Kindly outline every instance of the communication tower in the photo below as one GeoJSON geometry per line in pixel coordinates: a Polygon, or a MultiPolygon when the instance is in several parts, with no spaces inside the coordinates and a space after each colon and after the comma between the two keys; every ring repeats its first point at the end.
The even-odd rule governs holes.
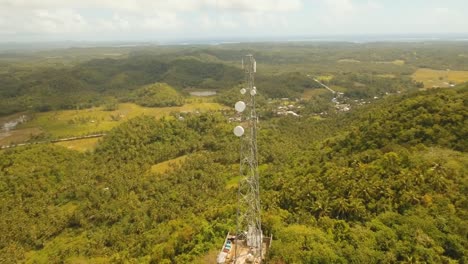
{"type": "Polygon", "coordinates": [[[238,264],[249,263],[262,263],[271,242],[271,237],[265,239],[262,232],[261,219],[259,178],[258,167],[257,134],[257,129],[258,117],[256,111],[256,100],[257,90],[254,84],[254,76],[256,72],[256,61],[252,55],[246,55],[242,61],[242,65],[245,75],[245,87],[240,90],[243,100],[239,101],[235,104],[235,109],[238,113],[241,124],[234,128],[234,134],[240,138],[240,171],[241,179],[239,183],[237,198],[236,234],[227,236],[221,252],[218,256],[218,263],[234,263],[238,264]]]}

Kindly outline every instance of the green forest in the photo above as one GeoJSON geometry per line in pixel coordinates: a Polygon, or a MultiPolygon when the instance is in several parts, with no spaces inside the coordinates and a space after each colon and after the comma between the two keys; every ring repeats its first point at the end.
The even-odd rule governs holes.
{"type": "Polygon", "coordinates": [[[93,151],[80,152],[50,143],[21,146],[0,151],[0,263],[213,263],[227,233],[235,231],[236,200],[239,166],[239,139],[233,135],[233,103],[239,99],[244,76],[240,64],[241,56],[252,51],[259,63],[256,80],[260,118],[258,140],[262,214],[262,225],[265,234],[274,236],[267,263],[468,263],[468,84],[460,83],[453,87],[422,90],[420,82],[411,78],[411,73],[421,67],[468,70],[468,62],[457,58],[457,52],[466,52],[466,46],[455,44],[353,44],[347,43],[305,44],[257,44],[253,43],[204,47],[167,47],[146,50],[128,49],[124,57],[117,59],[101,58],[86,60],[61,59],[59,65],[33,58],[11,60],[7,58],[0,59],[0,116],[21,112],[43,112],[102,106],[110,111],[119,103],[130,102],[147,107],[182,106],[189,100],[186,89],[211,89],[219,92],[213,100],[229,106],[229,110],[179,112],[159,118],[143,114],[122,123],[108,131],[93,151]],[[319,94],[307,100],[301,99],[303,92],[321,88],[307,74],[313,75],[344,94],[348,101],[368,100],[372,103],[353,106],[352,111],[337,111],[330,94],[319,94]],[[300,116],[278,116],[272,102],[284,96],[298,102],[300,116]],[[183,160],[164,171],[153,170],[154,165],[175,159],[183,160]],[[404,65],[376,61],[406,60],[404,65]],[[438,52],[442,46],[447,57],[440,59],[438,52]]]}
{"type": "Polygon", "coordinates": [[[143,86],[155,83],[166,83],[180,92],[186,89],[194,88],[224,91],[242,83],[244,77],[241,67],[241,57],[249,53],[255,54],[260,65],[256,78],[257,87],[263,87],[263,95],[268,98],[299,98],[305,89],[321,87],[306,75],[334,77],[326,83],[340,87],[349,98],[370,98],[383,95],[387,92],[414,90],[421,87],[421,83],[411,79],[411,74],[420,68],[430,68],[439,70],[454,69],[468,72],[468,62],[463,55],[468,53],[468,48],[462,43],[453,42],[405,43],[370,43],[366,44],[344,43],[316,43],[300,42],[295,44],[273,43],[229,44],[216,46],[168,46],[141,48],[75,48],[37,52],[27,55],[13,53],[0,54],[0,116],[22,111],[48,111],[66,109],[81,109],[111,104],[115,101],[126,102],[135,97],[137,90],[143,86]],[[117,56],[106,56],[106,54],[121,54],[117,56]]]}

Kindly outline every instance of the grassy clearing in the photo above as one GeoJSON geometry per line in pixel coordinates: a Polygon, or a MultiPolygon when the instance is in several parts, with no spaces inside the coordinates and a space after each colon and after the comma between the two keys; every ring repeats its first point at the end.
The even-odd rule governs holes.
{"type": "Polygon", "coordinates": [[[309,100],[322,94],[326,93],[330,92],[329,91],[323,88],[319,89],[305,89],[303,93],[302,98],[306,100],[309,100]]]}
{"type": "Polygon", "coordinates": [[[405,65],[407,63],[403,60],[395,60],[391,61],[377,61],[374,63],[383,64],[392,64],[396,65],[401,66],[405,65]]]}
{"type": "Polygon", "coordinates": [[[209,103],[214,103],[214,98],[215,100],[216,96],[188,96],[190,97],[186,98],[185,99],[186,104],[192,104],[209,103]]]}
{"type": "Polygon", "coordinates": [[[403,60],[394,60],[393,62],[392,60],[392,64],[399,65],[405,65],[405,61],[403,60]]]}
{"type": "MultiPolygon", "coordinates": [[[[51,263],[51,258],[60,254],[60,247],[67,244],[66,251],[73,252],[74,248],[85,248],[89,241],[85,232],[78,235],[73,234],[72,235],[70,231],[66,231],[57,236],[52,240],[45,244],[44,249],[37,251],[30,251],[25,253],[27,261],[24,263],[51,263]]],[[[109,258],[103,257],[91,258],[76,256],[74,256],[67,259],[64,263],[83,264],[93,263],[98,264],[109,263],[109,258]]]]}
{"type": "Polygon", "coordinates": [[[237,176],[232,178],[227,182],[226,187],[228,189],[233,189],[238,188],[240,180],[241,180],[243,176],[237,176]]]}
{"type": "Polygon", "coordinates": [[[436,70],[425,68],[420,68],[411,76],[415,81],[424,82],[424,88],[443,87],[449,87],[453,84],[456,84],[468,81],[468,71],[463,71],[441,70],[436,70]]]}
{"type": "Polygon", "coordinates": [[[195,263],[193,264],[214,264],[218,263],[216,261],[217,256],[220,252],[219,249],[213,249],[206,253],[205,255],[201,256],[193,262],[195,263]]]}
{"type": "Polygon", "coordinates": [[[151,167],[150,171],[154,173],[166,173],[175,168],[181,166],[181,165],[185,160],[188,156],[186,155],[180,157],[166,161],[156,164],[151,167]]]}
{"type": "Polygon", "coordinates": [[[66,147],[66,148],[74,150],[81,152],[93,151],[96,147],[99,141],[99,138],[90,138],[86,139],[83,139],[70,141],[60,142],[54,143],[54,144],[66,147]]]}
{"type": "Polygon", "coordinates": [[[26,128],[17,130],[13,130],[8,132],[1,132],[0,135],[0,146],[6,145],[10,145],[24,142],[28,140],[32,137],[40,134],[43,133],[42,129],[36,127],[32,127],[30,128],[26,128]]]}
{"type": "Polygon", "coordinates": [[[361,61],[353,59],[341,59],[337,61],[340,63],[360,63],[361,61]]]}
{"type": "Polygon", "coordinates": [[[329,81],[335,76],[331,75],[321,75],[316,77],[318,78],[316,79],[323,81],[329,81]]]}
{"type": "Polygon", "coordinates": [[[378,74],[375,76],[383,78],[389,78],[391,79],[396,78],[396,75],[392,74],[378,74]]]}
{"type": "Polygon", "coordinates": [[[347,91],[347,88],[341,86],[335,85],[331,85],[330,88],[337,92],[343,92],[343,93],[347,91]]]}
{"type": "Polygon", "coordinates": [[[212,110],[218,110],[224,108],[219,104],[210,102],[206,102],[202,101],[194,101],[179,107],[168,107],[156,108],[144,107],[130,103],[119,104],[118,110],[112,111],[103,111],[102,108],[95,108],[80,110],[71,110],[57,111],[41,113],[37,113],[31,116],[31,120],[19,126],[17,130],[11,132],[14,133],[21,133],[22,130],[36,128],[44,131],[54,137],[61,137],[76,136],[95,133],[96,132],[107,131],[127,120],[140,115],[147,115],[159,118],[166,116],[173,112],[191,112],[198,111],[202,112],[212,110]]]}
{"type": "Polygon", "coordinates": [[[5,123],[18,119],[19,117],[26,114],[25,112],[19,112],[21,113],[16,113],[11,115],[0,117],[0,127],[5,123]]]}

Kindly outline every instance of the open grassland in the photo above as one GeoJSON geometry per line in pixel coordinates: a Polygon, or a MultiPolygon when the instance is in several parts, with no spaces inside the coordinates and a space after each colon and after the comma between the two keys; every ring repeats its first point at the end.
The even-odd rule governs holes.
{"type": "MultiPolygon", "coordinates": [[[[185,104],[192,104],[209,103],[214,103],[216,96],[217,95],[212,95],[214,96],[190,96],[184,99],[185,100],[185,104]]],[[[206,91],[205,89],[204,91],[206,91]]]]}
{"type": "Polygon", "coordinates": [[[127,120],[140,115],[147,115],[159,118],[168,115],[173,112],[186,112],[218,110],[223,107],[217,103],[203,102],[192,102],[179,107],[166,107],[156,108],[144,107],[131,103],[127,103],[119,104],[118,109],[111,111],[104,111],[101,107],[81,110],[71,110],[57,111],[41,113],[37,113],[33,115],[31,121],[25,123],[19,126],[18,129],[11,132],[16,133],[24,129],[39,128],[54,137],[60,137],[77,136],[95,133],[109,130],[121,123],[127,120]]]}
{"type": "Polygon", "coordinates": [[[81,139],[77,140],[60,142],[54,143],[54,144],[66,147],[66,148],[74,150],[81,152],[93,151],[99,141],[99,138],[88,138],[86,139],[81,139]]]}
{"type": "Polygon", "coordinates": [[[389,78],[391,79],[396,78],[396,75],[394,74],[378,74],[375,76],[383,78],[389,78]]]}
{"type": "Polygon", "coordinates": [[[415,81],[424,82],[424,88],[443,87],[450,87],[451,84],[456,84],[468,81],[468,71],[439,70],[435,70],[426,68],[420,68],[411,76],[415,81]]]}
{"type": "MultiPolygon", "coordinates": [[[[50,263],[50,255],[47,254],[47,252],[56,252],[61,245],[67,245],[68,249],[69,250],[80,247],[86,244],[87,240],[86,233],[83,233],[71,239],[70,238],[73,233],[69,232],[64,232],[57,236],[52,240],[48,243],[43,246],[45,250],[39,251],[34,250],[24,253],[29,261],[25,263],[50,263]]],[[[91,258],[76,256],[72,256],[65,261],[65,263],[84,264],[92,263],[99,264],[109,263],[109,259],[104,257],[95,257],[91,258]]]]}
{"type": "Polygon", "coordinates": [[[165,173],[175,168],[180,166],[185,160],[187,157],[187,155],[186,155],[173,159],[169,160],[156,164],[151,167],[151,172],[156,173],[165,173]]]}
{"type": "Polygon", "coordinates": [[[402,66],[406,64],[405,60],[401,60],[397,59],[398,60],[388,61],[378,61],[375,63],[384,64],[392,64],[400,66],[402,66]]]}
{"type": "Polygon", "coordinates": [[[315,78],[321,81],[329,81],[335,76],[331,75],[320,75],[315,78]]]}
{"type": "Polygon", "coordinates": [[[405,65],[406,62],[403,60],[395,60],[391,62],[393,63],[391,64],[400,65],[405,65]]]}
{"type": "MultiPolygon", "coordinates": [[[[215,264],[217,263],[216,260],[219,253],[219,249],[213,249],[206,253],[206,254],[201,256],[193,262],[195,263],[193,264],[215,264]]],[[[217,244],[225,243],[222,241],[217,244]]]]}
{"type": "Polygon", "coordinates": [[[338,60],[338,63],[360,63],[361,61],[354,59],[342,59],[338,60]]]}
{"type": "Polygon", "coordinates": [[[320,95],[325,93],[329,93],[329,91],[323,88],[319,88],[321,89],[305,89],[303,93],[302,98],[306,100],[309,100],[315,97],[320,96],[320,95]]]}
{"type": "Polygon", "coordinates": [[[18,119],[20,117],[26,113],[24,112],[19,112],[21,113],[16,113],[11,115],[0,117],[0,127],[5,123],[18,119]]]}
{"type": "Polygon", "coordinates": [[[337,85],[330,85],[329,87],[335,91],[338,92],[347,92],[348,89],[344,87],[337,85]]]}
{"type": "Polygon", "coordinates": [[[43,132],[40,128],[35,127],[31,127],[29,128],[19,129],[6,132],[1,132],[0,135],[0,146],[3,146],[15,144],[27,141],[31,138],[40,134],[43,132]]]}

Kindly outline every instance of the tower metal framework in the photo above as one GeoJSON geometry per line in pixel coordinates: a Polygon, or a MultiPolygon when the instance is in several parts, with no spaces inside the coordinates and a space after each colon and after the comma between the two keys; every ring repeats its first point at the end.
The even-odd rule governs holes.
{"type": "MultiPolygon", "coordinates": [[[[263,254],[262,242],[263,238],[261,225],[260,192],[259,183],[258,162],[257,139],[257,129],[258,117],[256,111],[256,102],[255,98],[257,93],[256,87],[254,85],[254,77],[256,70],[256,61],[252,55],[247,55],[243,60],[243,66],[245,74],[245,91],[241,89],[241,94],[245,94],[246,107],[245,111],[241,112],[241,121],[245,131],[244,135],[240,137],[241,144],[240,159],[240,174],[242,177],[239,183],[238,194],[237,229],[237,239],[243,239],[250,250],[249,254],[260,264],[263,254]]],[[[236,259],[240,258],[241,253],[236,252],[236,259]]]]}
{"type": "Polygon", "coordinates": [[[242,61],[242,65],[245,75],[245,87],[240,90],[244,100],[239,101],[235,104],[235,108],[239,116],[240,124],[234,128],[234,134],[240,138],[240,168],[239,172],[241,177],[239,184],[237,196],[236,233],[232,235],[228,233],[222,249],[218,257],[217,263],[232,263],[239,264],[250,263],[257,264],[262,263],[266,256],[266,252],[270,245],[272,237],[268,238],[264,238],[262,231],[261,218],[259,178],[258,165],[257,132],[258,117],[256,110],[256,100],[257,90],[254,84],[256,69],[256,62],[253,55],[246,55],[242,61]]]}

